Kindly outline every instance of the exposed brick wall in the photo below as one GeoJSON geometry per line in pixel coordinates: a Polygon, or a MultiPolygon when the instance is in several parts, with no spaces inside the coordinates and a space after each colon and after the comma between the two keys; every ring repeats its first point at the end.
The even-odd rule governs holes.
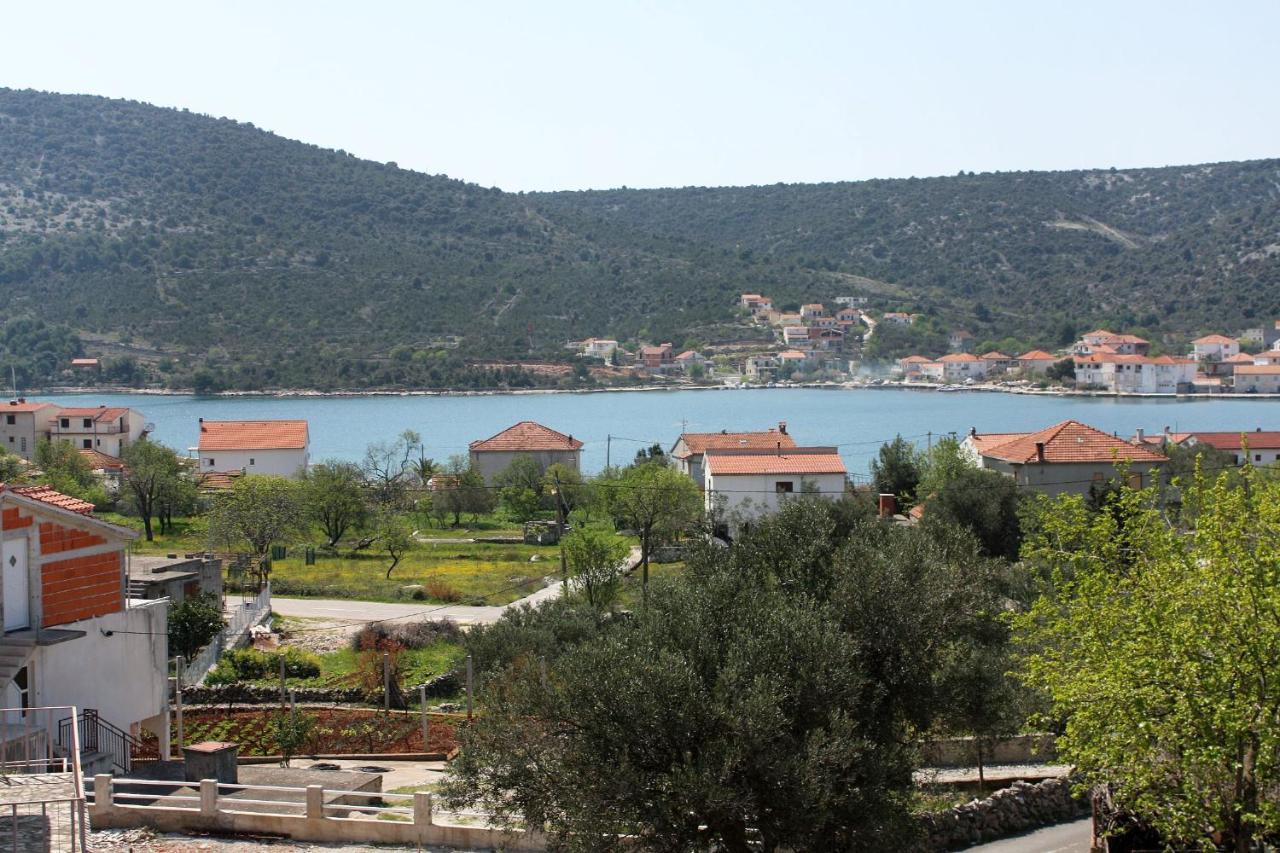
{"type": "Polygon", "coordinates": [[[43,627],[49,627],[119,611],[124,607],[122,572],[123,550],[45,562],[42,569],[43,627]]]}
{"type": "Polygon", "coordinates": [[[24,528],[30,526],[34,520],[31,517],[22,515],[17,507],[9,507],[0,512],[0,530],[8,530],[24,528]]]}
{"type": "Polygon", "coordinates": [[[39,526],[40,543],[41,555],[49,555],[104,544],[108,541],[100,536],[49,522],[42,522],[39,526]]]}

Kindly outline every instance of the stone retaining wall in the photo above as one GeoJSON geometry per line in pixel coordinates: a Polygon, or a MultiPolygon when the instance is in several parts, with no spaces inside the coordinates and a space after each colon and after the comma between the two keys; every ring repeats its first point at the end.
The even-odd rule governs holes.
{"type": "Polygon", "coordinates": [[[1072,796],[1070,780],[1058,778],[1034,784],[1020,781],[981,800],[975,800],[944,812],[921,816],[924,840],[916,849],[916,853],[941,853],[1008,836],[1039,827],[1064,822],[1089,813],[1089,800],[1072,796]]]}

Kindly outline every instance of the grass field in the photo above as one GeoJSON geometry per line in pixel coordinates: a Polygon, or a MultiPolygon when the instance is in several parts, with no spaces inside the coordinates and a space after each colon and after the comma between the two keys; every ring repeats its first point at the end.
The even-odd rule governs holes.
{"type": "MultiPolygon", "coordinates": [[[[419,684],[453,669],[465,658],[465,652],[461,644],[442,640],[420,649],[405,649],[400,655],[400,684],[419,684]]],[[[337,651],[310,656],[318,663],[320,670],[319,675],[311,677],[287,677],[286,684],[290,687],[344,687],[359,686],[360,653],[350,648],[345,648],[337,651]]],[[[253,680],[248,683],[278,685],[278,677],[272,676],[253,680]]]]}

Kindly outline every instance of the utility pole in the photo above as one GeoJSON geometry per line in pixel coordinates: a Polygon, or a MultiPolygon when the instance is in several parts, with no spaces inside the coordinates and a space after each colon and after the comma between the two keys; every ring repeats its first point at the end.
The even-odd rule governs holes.
{"type": "Polygon", "coordinates": [[[553,475],[554,491],[556,500],[557,520],[557,542],[559,550],[560,565],[565,594],[567,595],[568,587],[567,562],[564,549],[563,541],[566,517],[563,495],[563,489],[557,475],[553,475]]]}
{"type": "Polygon", "coordinates": [[[611,443],[612,437],[609,433],[606,440],[606,471],[611,467],[611,443]]]}
{"type": "Polygon", "coordinates": [[[930,430],[927,434],[927,450],[931,452],[932,442],[932,433],[930,430]]]}

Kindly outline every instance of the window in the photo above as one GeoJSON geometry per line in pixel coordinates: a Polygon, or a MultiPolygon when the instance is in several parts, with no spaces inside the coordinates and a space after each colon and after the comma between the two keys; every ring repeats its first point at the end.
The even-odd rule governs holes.
{"type": "Polygon", "coordinates": [[[91,418],[83,418],[82,421],[82,426],[87,429],[92,427],[93,422],[91,418]]]}
{"type": "Polygon", "coordinates": [[[792,481],[778,481],[775,485],[775,490],[777,494],[788,494],[794,492],[794,485],[792,481]]]}
{"type": "Polygon", "coordinates": [[[1260,454],[1255,454],[1254,461],[1257,462],[1261,462],[1262,460],[1262,455],[1260,454]]]}
{"type": "Polygon", "coordinates": [[[211,457],[206,459],[207,468],[208,467],[213,467],[215,463],[215,460],[211,457]]]}
{"type": "Polygon", "coordinates": [[[17,690],[19,695],[19,706],[24,709],[30,708],[30,699],[29,678],[28,669],[24,666],[14,675],[12,683],[17,690]]]}
{"type": "Polygon", "coordinates": [[[6,423],[9,425],[16,425],[16,416],[12,414],[8,414],[6,417],[6,423]]]}
{"type": "Polygon", "coordinates": [[[25,436],[20,439],[20,450],[25,453],[27,450],[27,440],[25,436]]]}
{"type": "Polygon", "coordinates": [[[255,460],[252,456],[249,459],[249,463],[250,467],[255,465],[255,460]]]}
{"type": "Polygon", "coordinates": [[[92,449],[93,446],[92,439],[82,439],[82,445],[84,449],[92,449]]]}
{"type": "Polygon", "coordinates": [[[62,429],[69,429],[69,424],[70,422],[68,418],[61,418],[59,422],[62,429]]]}

